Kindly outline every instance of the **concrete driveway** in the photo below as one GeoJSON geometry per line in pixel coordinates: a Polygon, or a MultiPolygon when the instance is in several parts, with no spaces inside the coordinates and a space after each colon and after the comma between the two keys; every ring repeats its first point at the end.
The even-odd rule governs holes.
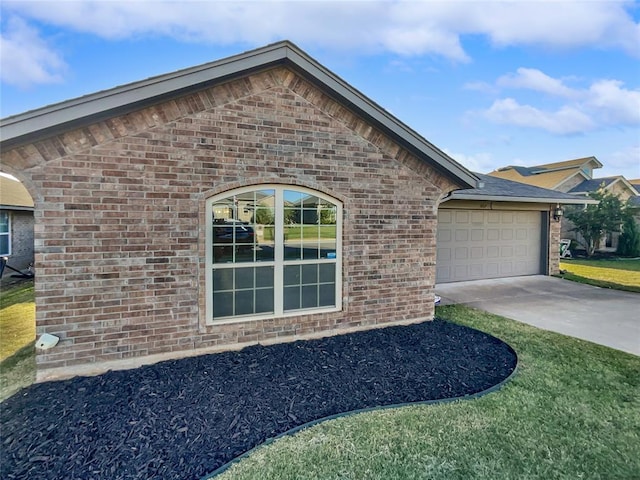
{"type": "Polygon", "coordinates": [[[508,278],[461,282],[436,285],[435,292],[442,297],[441,305],[454,304],[462,304],[480,309],[544,329],[586,340],[640,356],[640,293],[624,292],[585,285],[553,277],[543,276],[525,276],[508,278]]]}

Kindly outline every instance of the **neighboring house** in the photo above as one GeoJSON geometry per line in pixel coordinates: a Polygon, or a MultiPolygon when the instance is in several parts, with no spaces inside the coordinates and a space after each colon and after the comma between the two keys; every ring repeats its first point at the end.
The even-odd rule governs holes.
{"type": "MultiPolygon", "coordinates": [[[[26,188],[14,178],[0,174],[0,256],[7,258],[7,264],[18,270],[27,269],[34,260],[34,203],[26,188]]],[[[6,268],[2,275],[9,277],[14,273],[6,268]]]]}
{"type": "MultiPolygon", "coordinates": [[[[38,378],[100,370],[96,363],[109,362],[109,368],[260,343],[278,342],[433,319],[439,205],[452,191],[477,188],[479,178],[289,42],[282,42],[236,56],[53,105],[1,120],[1,164],[27,184],[36,201],[36,331],[61,337],[57,347],[37,354],[38,378]]],[[[556,273],[559,229],[549,214],[557,201],[545,198],[537,206],[542,249],[539,273],[556,273]]],[[[444,205],[454,205],[455,193],[444,205]]]]}
{"type": "MultiPolygon", "coordinates": [[[[590,193],[602,188],[617,196],[623,201],[630,199],[632,203],[637,203],[639,198],[640,194],[633,184],[622,176],[593,178],[594,169],[601,168],[602,164],[593,156],[577,159],[528,167],[518,166],[512,166],[504,167],[489,173],[490,176],[514,181],[567,193],[584,198],[590,193]]],[[[598,250],[603,251],[615,251],[618,243],[619,232],[608,232],[603,238],[598,250]]],[[[562,220],[562,238],[576,239],[576,232],[572,231],[573,226],[567,218],[562,220]]]]}

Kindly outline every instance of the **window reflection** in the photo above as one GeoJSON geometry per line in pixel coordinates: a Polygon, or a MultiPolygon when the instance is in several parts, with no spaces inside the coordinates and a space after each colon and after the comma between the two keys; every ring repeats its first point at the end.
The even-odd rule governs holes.
{"type": "Polygon", "coordinates": [[[210,230],[212,254],[211,298],[213,319],[269,313],[280,314],[297,310],[336,306],[338,229],[339,206],[310,193],[276,187],[272,189],[260,189],[232,194],[214,200],[211,204],[210,230]],[[280,279],[280,285],[275,285],[275,278],[280,279]]]}

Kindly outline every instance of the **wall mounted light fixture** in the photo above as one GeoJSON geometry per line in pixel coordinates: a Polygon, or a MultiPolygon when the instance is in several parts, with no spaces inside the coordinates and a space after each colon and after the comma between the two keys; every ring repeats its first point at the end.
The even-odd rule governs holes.
{"type": "Polygon", "coordinates": [[[553,213],[553,217],[556,222],[560,222],[564,214],[564,211],[560,205],[558,204],[554,210],[553,213]]]}

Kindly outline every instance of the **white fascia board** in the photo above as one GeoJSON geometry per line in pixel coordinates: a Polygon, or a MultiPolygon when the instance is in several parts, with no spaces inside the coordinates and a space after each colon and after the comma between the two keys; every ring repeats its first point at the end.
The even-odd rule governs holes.
{"type": "Polygon", "coordinates": [[[586,198],[566,199],[568,198],[555,198],[551,197],[547,198],[507,196],[501,196],[497,195],[493,196],[481,195],[475,195],[471,194],[467,195],[456,195],[455,192],[453,194],[442,201],[442,203],[452,200],[492,201],[493,202],[509,202],[532,203],[548,203],[572,205],[598,204],[599,202],[595,200],[586,198]]]}

